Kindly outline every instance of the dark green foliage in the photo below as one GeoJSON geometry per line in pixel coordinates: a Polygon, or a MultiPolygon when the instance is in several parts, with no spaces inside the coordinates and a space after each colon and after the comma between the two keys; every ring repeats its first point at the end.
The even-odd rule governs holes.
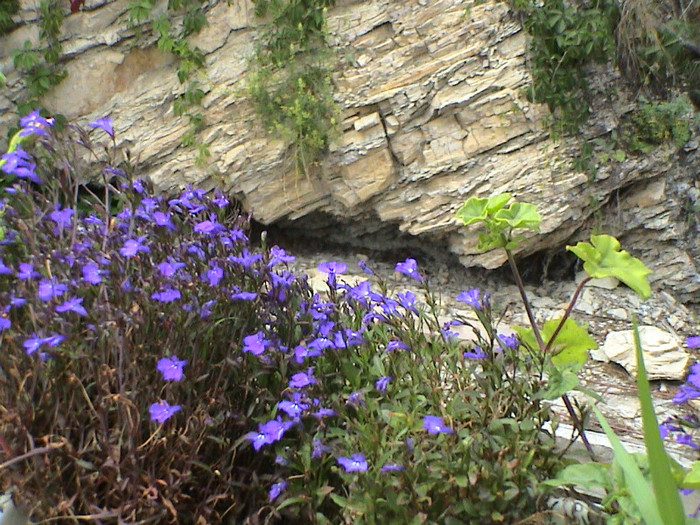
{"type": "Polygon", "coordinates": [[[18,0],[0,0],[0,37],[11,30],[15,25],[11,17],[19,11],[19,4],[18,0]]]}
{"type": "Polygon", "coordinates": [[[613,55],[615,47],[614,30],[618,15],[618,9],[616,0],[599,0],[581,5],[561,0],[546,0],[542,3],[529,0],[513,0],[512,4],[521,17],[525,28],[532,36],[530,55],[533,83],[528,89],[529,100],[546,103],[555,115],[554,130],[565,132],[575,132],[588,117],[586,66],[594,62],[608,61],[613,55]]]}
{"type": "Polygon", "coordinates": [[[332,95],[331,74],[326,38],[325,11],[335,4],[335,0],[254,0],[255,12],[258,17],[265,20],[253,61],[254,69],[250,79],[249,89],[259,115],[263,118],[266,128],[292,143],[297,169],[305,172],[325,148],[335,128],[336,110],[332,95]]]}
{"type": "Polygon", "coordinates": [[[642,102],[623,126],[627,149],[633,153],[646,154],[652,151],[658,146],[671,141],[675,147],[679,148],[689,140],[691,135],[690,126],[693,121],[693,108],[686,98],[680,97],[671,101],[665,102],[642,102]]]}

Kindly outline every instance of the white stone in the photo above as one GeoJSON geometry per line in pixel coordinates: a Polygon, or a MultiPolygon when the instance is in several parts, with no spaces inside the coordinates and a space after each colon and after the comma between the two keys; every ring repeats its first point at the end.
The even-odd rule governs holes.
{"type": "MultiPolygon", "coordinates": [[[[640,326],[639,330],[645,363],[649,379],[654,380],[660,379],[677,380],[684,380],[689,359],[688,353],[681,347],[681,343],[674,335],[653,326],[640,326]]],[[[628,330],[610,332],[606,337],[604,343],[596,356],[605,358],[618,364],[625,368],[632,376],[636,377],[637,367],[633,331],[628,330]]]]}

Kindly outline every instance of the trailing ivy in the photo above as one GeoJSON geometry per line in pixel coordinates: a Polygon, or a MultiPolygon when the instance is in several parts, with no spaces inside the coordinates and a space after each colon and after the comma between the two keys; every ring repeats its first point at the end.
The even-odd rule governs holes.
{"type": "Polygon", "coordinates": [[[256,18],[264,20],[253,60],[253,70],[250,77],[249,90],[257,111],[264,121],[266,128],[292,143],[294,157],[297,169],[306,173],[326,147],[336,128],[336,108],[332,95],[330,53],[327,43],[326,22],[326,10],[335,4],[335,0],[253,0],[256,18]]]}
{"type": "Polygon", "coordinates": [[[8,33],[13,28],[15,24],[11,17],[19,11],[19,4],[18,0],[0,0],[0,36],[8,33]]]}
{"type": "Polygon", "coordinates": [[[618,6],[616,0],[597,0],[580,6],[561,0],[511,0],[511,6],[519,15],[525,28],[532,37],[530,48],[530,57],[533,80],[527,94],[530,101],[547,104],[555,117],[553,124],[555,132],[573,133],[585,122],[589,114],[585,68],[589,63],[605,61],[613,57],[615,49],[614,29],[619,16],[618,6]]]}
{"type": "MultiPolygon", "coordinates": [[[[208,145],[198,140],[196,135],[203,129],[205,122],[204,114],[198,109],[205,94],[199,78],[205,66],[205,58],[201,48],[190,46],[187,40],[189,36],[199,33],[207,24],[204,8],[204,0],[168,0],[168,12],[155,17],[152,22],[152,28],[158,38],[157,47],[176,56],[178,60],[177,76],[180,83],[185,87],[184,92],[175,98],[173,105],[175,116],[187,118],[190,126],[180,142],[185,147],[194,146],[197,150],[197,164],[203,163],[209,155],[208,145]],[[181,16],[181,22],[176,25],[173,21],[181,16]]],[[[155,5],[155,0],[136,0],[129,3],[129,15],[131,24],[136,26],[148,20],[155,5]]]]}
{"type": "Polygon", "coordinates": [[[26,96],[18,102],[18,111],[20,115],[24,115],[41,106],[40,99],[65,78],[66,72],[59,64],[62,48],[59,38],[61,26],[64,19],[61,0],[42,0],[39,7],[39,30],[40,42],[45,45],[36,49],[30,41],[25,41],[22,49],[13,50],[11,54],[15,68],[22,72],[26,89],[26,96]]]}

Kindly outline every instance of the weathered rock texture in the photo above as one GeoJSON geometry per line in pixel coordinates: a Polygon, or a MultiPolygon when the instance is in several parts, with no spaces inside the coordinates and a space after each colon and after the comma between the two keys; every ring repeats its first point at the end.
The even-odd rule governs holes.
{"type": "MultiPolygon", "coordinates": [[[[625,246],[655,269],[652,279],[691,301],[700,287],[697,244],[681,211],[697,199],[697,137],[680,155],[665,147],[650,155],[607,165],[593,182],[573,167],[578,138],[551,141],[546,127],[548,108],[528,102],[521,92],[530,82],[526,56],[528,37],[506,3],[490,0],[475,6],[470,0],[342,0],[328,13],[329,29],[337,63],[333,80],[343,129],[318,168],[308,175],[298,174],[289,160],[289,145],[266,135],[246,93],[246,75],[257,31],[250,0],[212,1],[208,12],[209,26],[191,41],[206,52],[206,128],[199,138],[210,143],[211,163],[203,168],[194,165],[195,152],[179,145],[188,124],[173,115],[172,100],[183,89],[176,79],[174,58],[157,50],[147,25],[139,35],[126,26],[127,0],[88,2],[83,11],[66,17],[63,34],[68,78],[44,100],[50,110],[81,121],[112,115],[119,144],[137,156],[142,169],[162,188],[189,184],[227,189],[263,224],[277,222],[329,240],[350,241],[373,248],[395,248],[410,239],[457,255],[463,264],[496,267],[505,262],[500,253],[478,254],[474,229],[459,226],[452,215],[468,196],[510,191],[520,200],[537,204],[543,216],[541,232],[526,244],[523,254],[559,248],[595,227],[620,237],[625,246]]],[[[614,129],[630,106],[615,70],[594,71],[593,117],[586,133],[590,138],[614,129]]],[[[38,40],[32,5],[27,2],[21,15],[25,23],[0,41],[0,65],[8,77],[8,88],[0,96],[0,127],[14,124],[13,103],[20,96],[21,80],[8,55],[26,40],[38,40]]]]}

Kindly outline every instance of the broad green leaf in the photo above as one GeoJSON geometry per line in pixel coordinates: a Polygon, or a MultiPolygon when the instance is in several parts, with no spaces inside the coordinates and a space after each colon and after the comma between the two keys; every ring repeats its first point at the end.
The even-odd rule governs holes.
{"type": "Polygon", "coordinates": [[[665,525],[661,517],[658,503],[652,490],[632,456],[625,449],[603,415],[597,407],[593,405],[592,409],[610,442],[614,453],[614,460],[620,467],[624,473],[625,481],[631,497],[644,518],[646,525],[665,525]]]}
{"type": "Polygon", "coordinates": [[[503,193],[501,194],[495,195],[488,198],[486,205],[486,210],[487,214],[494,214],[501,210],[505,205],[511,198],[511,193],[503,193]]]}
{"type": "Polygon", "coordinates": [[[598,489],[603,488],[609,491],[612,487],[612,481],[610,477],[610,465],[596,462],[589,462],[587,463],[569,465],[560,471],[555,478],[543,482],[544,485],[559,487],[563,484],[568,485],[577,485],[587,489],[598,489]]]}
{"type": "Polygon", "coordinates": [[[584,269],[590,277],[597,278],[612,276],[623,282],[643,298],[647,299],[652,293],[646,276],[651,272],[639,259],[632,257],[627,251],[620,251],[620,243],[616,238],[608,235],[592,235],[590,243],[579,242],[576,246],[567,246],[566,249],[572,252],[584,261],[584,269]]]}
{"type": "Polygon", "coordinates": [[[486,198],[470,197],[457,211],[455,216],[467,225],[480,221],[485,221],[489,215],[493,216],[497,211],[501,210],[506,203],[512,196],[508,193],[504,193],[486,198]]]}
{"type": "Polygon", "coordinates": [[[486,207],[488,199],[475,197],[471,197],[459,208],[455,214],[456,218],[460,219],[466,226],[479,221],[485,221],[487,216],[487,211],[486,207]]]}
{"type": "Polygon", "coordinates": [[[685,520],[685,515],[682,503],[678,493],[678,488],[672,475],[668,457],[663,445],[654,408],[647,376],[636,318],[632,317],[637,365],[637,377],[638,395],[641,406],[643,424],[644,440],[647,451],[653,487],[657,502],[664,502],[664,511],[661,517],[666,525],[682,524],[685,520]]]}
{"type": "Polygon", "coordinates": [[[691,466],[690,470],[684,476],[680,485],[682,488],[695,490],[700,489],[700,461],[694,461],[691,466]]]}
{"type": "Polygon", "coordinates": [[[495,213],[495,218],[506,221],[511,228],[526,228],[534,231],[538,231],[541,218],[535,205],[527,203],[514,202],[506,209],[502,209],[495,213]]]}
{"type": "MultiPolygon", "coordinates": [[[[563,326],[550,346],[550,351],[552,355],[552,363],[558,367],[575,366],[577,370],[588,360],[588,350],[597,348],[597,344],[587,331],[587,325],[580,326],[572,318],[567,318],[563,326]]],[[[561,320],[555,319],[545,322],[541,330],[542,339],[547,346],[561,320]]],[[[522,341],[532,348],[538,347],[533,330],[520,327],[513,328],[520,336],[522,341]]]]}

